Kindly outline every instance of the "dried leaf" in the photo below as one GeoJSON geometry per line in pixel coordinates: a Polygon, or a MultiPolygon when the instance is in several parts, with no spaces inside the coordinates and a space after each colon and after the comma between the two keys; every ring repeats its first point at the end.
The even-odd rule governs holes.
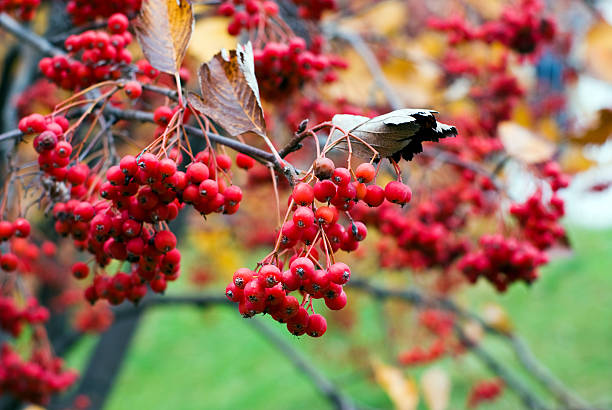
{"type": "MultiPolygon", "coordinates": [[[[456,128],[437,122],[433,111],[424,109],[400,109],[371,119],[366,117],[353,115],[341,114],[335,115],[332,120],[333,124],[342,129],[334,131],[331,138],[334,141],[344,136],[343,131],[351,134],[365,142],[352,138],[350,142],[352,153],[357,156],[364,158],[371,158],[374,154],[367,144],[377,150],[381,157],[390,157],[401,154],[405,159],[411,159],[413,155],[422,151],[422,141],[437,141],[441,138],[457,135],[456,128]]],[[[345,141],[338,143],[338,148],[348,151],[348,145],[345,141]]]]}
{"type": "Polygon", "coordinates": [[[588,70],[604,81],[612,82],[612,41],[609,40],[612,38],[612,26],[602,20],[591,27],[585,37],[586,46],[584,62],[588,70]]]}
{"type": "Polygon", "coordinates": [[[595,124],[581,135],[573,135],[570,137],[573,142],[579,144],[604,144],[612,135],[612,109],[603,109],[599,111],[598,120],[595,124]]]}
{"type": "Polygon", "coordinates": [[[400,369],[376,361],[372,363],[376,381],[389,396],[394,405],[394,408],[401,410],[412,410],[416,409],[419,401],[418,392],[416,385],[411,379],[406,379],[400,369]]]}
{"type": "Polygon", "coordinates": [[[447,408],[449,402],[451,386],[451,382],[450,378],[445,370],[439,367],[432,367],[423,373],[421,380],[421,384],[425,400],[430,410],[443,410],[447,408]]]}
{"type": "Polygon", "coordinates": [[[252,45],[248,43],[244,48],[240,45],[234,50],[228,52],[224,50],[214,56],[211,60],[200,67],[199,76],[202,97],[195,94],[189,94],[189,102],[198,110],[216,122],[230,134],[235,136],[251,132],[262,136],[266,135],[266,129],[263,111],[260,99],[257,81],[255,77],[252,45]]]}
{"type": "Polygon", "coordinates": [[[483,310],[482,316],[485,323],[493,328],[502,332],[509,333],[512,331],[513,327],[511,320],[504,308],[498,304],[490,303],[485,306],[483,310]]]}
{"type": "Polygon", "coordinates": [[[527,129],[513,122],[504,122],[499,125],[498,130],[500,139],[508,154],[529,164],[544,162],[552,157],[555,151],[555,145],[544,139],[527,129]]]}
{"type": "Polygon", "coordinates": [[[155,69],[174,75],[179,70],[192,34],[194,21],[192,6],[188,0],[145,0],[142,6],[135,25],[136,36],[146,58],[155,69]]]}

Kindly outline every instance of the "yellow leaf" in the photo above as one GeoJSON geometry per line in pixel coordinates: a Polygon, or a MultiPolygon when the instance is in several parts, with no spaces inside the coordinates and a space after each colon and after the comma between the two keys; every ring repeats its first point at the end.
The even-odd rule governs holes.
{"type": "Polygon", "coordinates": [[[425,400],[430,410],[443,410],[448,408],[451,388],[451,382],[450,378],[445,370],[439,367],[431,367],[421,376],[421,384],[425,400]]]}
{"type": "Polygon", "coordinates": [[[498,128],[498,133],[501,141],[508,154],[526,163],[531,164],[543,162],[550,159],[553,155],[555,151],[555,146],[550,142],[542,138],[526,128],[512,122],[502,122],[498,128]]]}
{"type": "Polygon", "coordinates": [[[463,325],[462,329],[467,339],[473,344],[477,344],[483,339],[484,335],[482,327],[478,322],[474,321],[469,321],[463,325]]]}
{"type": "Polygon", "coordinates": [[[585,51],[584,62],[589,71],[598,77],[612,83],[612,26],[602,20],[592,26],[585,37],[586,46],[585,51]]]}
{"type": "Polygon", "coordinates": [[[560,160],[560,163],[564,171],[573,174],[584,171],[590,168],[594,165],[593,161],[585,157],[583,151],[583,147],[579,145],[575,144],[571,144],[565,150],[564,148],[563,154],[560,160]]]}
{"type": "Polygon", "coordinates": [[[413,410],[417,408],[419,399],[417,387],[413,380],[405,378],[404,375],[400,369],[387,365],[378,361],[373,361],[372,365],[374,372],[375,378],[377,382],[389,396],[396,409],[403,410],[413,410]]]}
{"type": "Polygon", "coordinates": [[[506,311],[499,304],[490,303],[485,306],[483,310],[482,317],[486,324],[497,330],[507,333],[511,332],[513,328],[511,321],[506,311]]]}
{"type": "Polygon", "coordinates": [[[228,18],[215,16],[197,20],[192,37],[193,39],[189,48],[190,53],[197,57],[199,61],[208,61],[222,49],[231,49],[235,47],[236,42],[236,38],[230,35],[227,30],[228,18]]]}
{"type": "Polygon", "coordinates": [[[359,32],[366,28],[371,31],[384,35],[388,35],[398,31],[405,26],[407,17],[407,4],[403,1],[391,0],[379,2],[379,3],[371,7],[364,13],[352,18],[348,19],[343,23],[343,27],[355,31],[359,32]]]}
{"type": "Polygon", "coordinates": [[[137,39],[146,58],[155,69],[174,75],[179,70],[192,34],[194,21],[191,3],[187,0],[144,0],[140,13],[134,26],[137,39]]]}

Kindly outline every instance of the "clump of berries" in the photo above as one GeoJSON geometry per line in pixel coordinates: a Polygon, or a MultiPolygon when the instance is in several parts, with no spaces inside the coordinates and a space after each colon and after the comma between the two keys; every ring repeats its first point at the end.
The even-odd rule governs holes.
{"type": "Polygon", "coordinates": [[[75,25],[80,25],[94,20],[99,17],[107,18],[114,14],[119,13],[131,16],[138,12],[141,6],[142,0],[71,0],[67,2],[66,9],[67,13],[71,16],[75,25]]]}
{"type": "Polygon", "coordinates": [[[410,366],[420,365],[432,362],[442,357],[447,350],[446,342],[452,331],[454,320],[453,316],[446,312],[434,309],[426,309],[419,313],[419,323],[435,336],[435,340],[427,347],[416,346],[408,350],[401,353],[398,358],[399,363],[403,365],[410,366]]]}
{"type": "Polygon", "coordinates": [[[127,47],[132,42],[132,36],[127,30],[130,20],[123,14],[119,13],[111,16],[108,20],[107,28],[108,32],[89,30],[79,34],[71,35],[65,40],[64,45],[69,54],[43,58],[39,63],[40,70],[46,77],[63,88],[69,90],[77,90],[101,81],[120,78],[122,74],[121,69],[132,62],[132,56],[127,47]]]}
{"type": "Polygon", "coordinates": [[[233,17],[228,26],[228,33],[235,36],[239,34],[242,29],[254,29],[267,24],[267,20],[277,16],[279,9],[277,3],[271,0],[247,0],[243,2],[242,0],[228,0],[221,3],[218,9],[218,13],[224,16],[233,17]]]}
{"type": "Polygon", "coordinates": [[[329,11],[335,11],[337,8],[337,4],[335,0],[292,0],[298,7],[298,12],[300,16],[305,19],[320,20],[324,12],[329,11]]]}
{"type": "Polygon", "coordinates": [[[49,317],[49,311],[44,307],[39,305],[35,298],[29,298],[23,308],[17,306],[15,299],[11,297],[0,296],[0,328],[5,331],[16,337],[20,335],[25,324],[32,324],[43,323],[47,321],[49,317]]]}
{"type": "Polygon", "coordinates": [[[480,40],[488,43],[499,42],[519,53],[525,55],[537,52],[543,43],[551,42],[554,38],[557,30],[555,21],[550,17],[542,15],[543,3],[539,0],[522,0],[519,4],[506,7],[503,11],[501,17],[497,20],[487,22],[476,28],[459,16],[446,19],[432,19],[428,22],[431,27],[448,33],[449,43],[454,44],[466,41],[480,40]]]}
{"type": "Polygon", "coordinates": [[[322,336],[327,327],[324,317],[314,312],[313,299],[323,299],[330,310],[341,310],[346,304],[346,295],[342,287],[350,280],[351,269],[343,262],[336,262],[334,254],[341,249],[348,252],[356,250],[367,235],[366,224],[352,219],[350,212],[358,201],[363,200],[370,206],[378,207],[386,200],[403,206],[411,200],[410,187],[398,181],[391,181],[384,188],[372,183],[378,171],[371,163],[362,163],[354,170],[342,167],[336,167],[333,161],[325,157],[319,157],[313,164],[311,171],[298,183],[293,188],[285,220],[278,233],[274,251],[259,264],[259,268],[254,271],[243,267],[234,273],[233,281],[226,287],[226,297],[237,304],[240,312],[245,318],[260,313],[267,313],[280,323],[286,323],[288,331],[297,336],[307,333],[314,337],[322,336]],[[349,222],[346,227],[339,222],[343,214],[349,222]],[[301,302],[291,293],[298,290],[302,296],[301,302]],[[286,263],[290,269],[281,270],[286,263]],[[320,262],[321,255],[325,255],[324,261],[320,262]]]}
{"type": "Polygon", "coordinates": [[[463,256],[458,263],[458,267],[465,275],[470,282],[474,283],[482,276],[496,287],[497,291],[504,292],[511,283],[518,281],[523,281],[529,284],[538,278],[537,268],[549,261],[544,253],[530,243],[513,238],[507,238],[500,234],[482,236],[479,241],[479,247],[463,256]]]}
{"type": "Polygon", "coordinates": [[[13,14],[19,19],[24,21],[28,21],[32,19],[36,10],[40,4],[40,0],[2,0],[0,3],[0,13],[7,12],[5,13],[13,14]]]}
{"type": "Polygon", "coordinates": [[[9,344],[3,344],[0,350],[0,393],[10,393],[18,399],[28,402],[44,405],[49,402],[51,395],[65,391],[76,381],[77,376],[76,372],[69,370],[63,370],[63,360],[52,356],[48,349],[37,349],[33,351],[29,360],[25,362],[9,344]]]}
{"type": "MultiPolygon", "coordinates": [[[[0,243],[11,240],[13,238],[25,238],[29,236],[31,229],[29,221],[24,218],[18,218],[12,222],[5,220],[0,220],[0,243]]],[[[0,253],[0,268],[6,272],[13,272],[18,268],[19,260],[18,256],[13,252],[0,253]]]]}
{"type": "Polygon", "coordinates": [[[490,402],[495,400],[503,393],[504,383],[501,379],[493,379],[491,380],[484,380],[479,382],[472,386],[468,398],[468,402],[467,404],[469,408],[474,408],[484,402],[490,402]]]}

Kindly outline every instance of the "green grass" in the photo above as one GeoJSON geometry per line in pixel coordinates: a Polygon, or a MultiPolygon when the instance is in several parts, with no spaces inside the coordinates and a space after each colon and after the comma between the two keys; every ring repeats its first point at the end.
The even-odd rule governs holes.
{"type": "MultiPolygon", "coordinates": [[[[277,409],[330,408],[329,404],[314,388],[307,377],[297,372],[293,365],[232,309],[210,308],[203,311],[187,307],[150,310],[139,329],[106,407],[110,410],[137,409],[277,409]]],[[[537,357],[560,379],[590,401],[605,405],[612,403],[612,355],[609,351],[612,341],[612,295],[612,233],[571,230],[574,255],[553,261],[542,273],[541,278],[531,287],[517,285],[501,296],[484,283],[462,292],[458,300],[477,312],[486,303],[494,302],[504,307],[510,315],[517,331],[527,342],[537,357]]],[[[356,302],[359,307],[356,326],[350,331],[339,329],[335,323],[323,339],[293,338],[271,321],[266,321],[294,346],[300,350],[330,378],[359,403],[380,408],[392,408],[389,398],[374,381],[368,367],[371,353],[387,361],[392,358],[385,340],[379,307],[360,297],[356,302]]],[[[464,408],[466,395],[473,382],[492,375],[470,354],[456,360],[445,359],[435,364],[448,370],[452,381],[450,409],[464,408]]],[[[489,337],[483,345],[539,392],[535,383],[524,374],[509,348],[489,337]]],[[[508,391],[501,400],[481,408],[510,409],[519,407],[519,400],[508,391]]],[[[69,359],[69,364],[80,367],[93,343],[88,340],[78,347],[69,359]]],[[[406,374],[418,380],[424,369],[407,369],[406,374]]]]}

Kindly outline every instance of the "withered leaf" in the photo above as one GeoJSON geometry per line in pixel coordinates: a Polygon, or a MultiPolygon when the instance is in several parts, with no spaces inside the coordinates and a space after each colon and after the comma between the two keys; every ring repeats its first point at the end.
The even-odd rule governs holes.
{"type": "Polygon", "coordinates": [[[188,0],[144,0],[135,27],[136,36],[145,56],[152,66],[160,71],[175,75],[179,70],[192,34],[194,22],[192,6],[188,0]]]}
{"type": "Polygon", "coordinates": [[[508,154],[526,163],[531,164],[543,162],[549,160],[554,154],[555,150],[555,146],[550,142],[537,135],[528,129],[521,126],[513,122],[503,122],[498,127],[498,133],[501,141],[508,154]]]}
{"type": "Polygon", "coordinates": [[[569,136],[573,142],[579,144],[603,144],[610,138],[612,138],[612,109],[601,109],[598,114],[598,120],[582,134],[569,136]]]}
{"type": "MultiPolygon", "coordinates": [[[[354,115],[340,114],[333,116],[332,123],[336,126],[362,140],[378,151],[381,157],[391,157],[395,159],[402,157],[408,160],[412,159],[413,155],[422,152],[422,141],[437,141],[441,138],[454,136],[458,133],[455,127],[437,122],[434,111],[423,109],[400,109],[372,118],[354,115]]],[[[371,158],[374,154],[368,146],[355,138],[350,138],[351,150],[354,155],[364,158],[371,158]]],[[[340,130],[335,130],[332,136],[332,141],[336,140],[344,135],[340,130]]],[[[348,151],[348,144],[346,140],[338,143],[338,148],[348,151]]]]}
{"type": "Polygon", "coordinates": [[[199,78],[202,96],[191,93],[188,98],[192,106],[216,122],[231,135],[235,136],[251,132],[262,136],[266,136],[266,128],[263,111],[260,100],[257,81],[255,77],[253,53],[251,43],[247,43],[244,47],[238,45],[237,50],[228,51],[224,50],[217,54],[208,62],[201,65],[199,72],[199,78]]]}

